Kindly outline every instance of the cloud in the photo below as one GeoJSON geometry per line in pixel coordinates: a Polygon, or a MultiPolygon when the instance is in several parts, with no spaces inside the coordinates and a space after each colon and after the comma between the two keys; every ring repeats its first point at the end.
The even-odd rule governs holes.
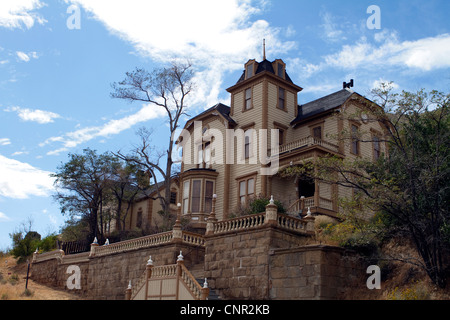
{"type": "Polygon", "coordinates": [[[29,164],[12,159],[10,159],[0,155],[0,196],[3,197],[18,199],[25,199],[31,196],[49,196],[51,191],[53,190],[53,184],[54,180],[49,176],[51,172],[44,171],[34,167],[29,164]]]}
{"type": "Polygon", "coordinates": [[[0,138],[0,146],[3,146],[11,144],[11,142],[9,138],[0,138]]]}
{"type": "Polygon", "coordinates": [[[382,33],[375,36],[376,45],[371,43],[364,37],[359,40],[356,44],[343,46],[340,52],[325,57],[325,65],[333,67],[338,67],[344,69],[354,69],[358,68],[369,69],[377,68],[381,66],[387,66],[407,68],[423,71],[430,71],[450,67],[450,34],[444,34],[433,37],[424,38],[413,41],[406,41],[400,42],[395,33],[388,34],[382,33]]]}
{"type": "Polygon", "coordinates": [[[19,60],[25,62],[29,62],[31,58],[36,59],[38,58],[38,56],[36,52],[34,52],[34,51],[27,54],[21,51],[16,51],[16,54],[19,60]]]}
{"type": "Polygon", "coordinates": [[[35,22],[36,22],[42,25],[47,22],[42,16],[34,11],[41,8],[46,5],[38,0],[2,0],[0,3],[0,27],[4,27],[10,29],[21,28],[24,26],[28,29],[32,28],[35,22]]]}
{"type": "Polygon", "coordinates": [[[0,212],[0,221],[11,221],[12,219],[7,216],[7,215],[2,212],[0,212]]]}
{"type": "Polygon", "coordinates": [[[323,14],[321,14],[323,21],[323,25],[322,23],[321,27],[323,31],[323,37],[327,40],[334,42],[344,40],[346,40],[346,37],[344,36],[344,32],[338,28],[338,24],[334,22],[335,18],[329,13],[327,12],[323,14]]]}
{"type": "Polygon", "coordinates": [[[62,117],[58,114],[48,111],[41,110],[37,109],[34,110],[26,108],[16,107],[18,106],[14,106],[12,107],[8,107],[3,111],[12,112],[16,112],[20,118],[24,121],[27,121],[36,122],[40,124],[46,124],[54,122],[54,118],[55,119],[62,117]]]}
{"type": "Polygon", "coordinates": [[[381,78],[380,79],[373,81],[371,88],[372,89],[376,89],[380,88],[382,84],[386,84],[391,83],[390,85],[394,90],[399,88],[399,85],[388,80],[381,78]]]}
{"type": "MultiPolygon", "coordinates": [[[[165,63],[175,59],[190,59],[198,71],[196,79],[198,89],[193,93],[192,102],[201,103],[204,108],[216,104],[220,93],[224,74],[230,72],[242,69],[248,58],[262,59],[262,39],[266,38],[268,58],[273,53],[287,52],[295,46],[294,42],[282,42],[278,36],[285,33],[283,29],[271,27],[267,21],[254,19],[268,4],[263,0],[239,0],[221,1],[199,0],[188,1],[182,0],[152,1],[140,0],[118,1],[109,1],[67,0],[67,2],[77,4],[99,21],[113,34],[132,44],[137,52],[142,56],[149,57],[155,61],[165,63]]],[[[291,28],[287,31],[292,34],[294,30],[291,28]]]]}
{"type": "Polygon", "coordinates": [[[139,123],[166,116],[166,111],[162,108],[149,104],[145,104],[138,112],[123,118],[111,120],[104,125],[84,128],[71,132],[67,133],[63,136],[52,137],[38,145],[42,147],[49,144],[56,143],[60,143],[63,145],[60,149],[53,150],[47,153],[49,155],[57,155],[62,152],[66,151],[88,141],[98,137],[107,137],[118,134],[123,131],[126,130],[139,123]]]}

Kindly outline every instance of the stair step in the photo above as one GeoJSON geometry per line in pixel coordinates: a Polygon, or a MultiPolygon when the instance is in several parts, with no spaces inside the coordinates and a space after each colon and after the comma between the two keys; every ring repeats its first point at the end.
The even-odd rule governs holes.
{"type": "MultiPolygon", "coordinates": [[[[221,300],[220,298],[214,290],[210,288],[209,295],[207,299],[210,300],[221,300]]],[[[203,278],[196,278],[197,282],[203,287],[203,286],[205,279],[203,278]]]]}

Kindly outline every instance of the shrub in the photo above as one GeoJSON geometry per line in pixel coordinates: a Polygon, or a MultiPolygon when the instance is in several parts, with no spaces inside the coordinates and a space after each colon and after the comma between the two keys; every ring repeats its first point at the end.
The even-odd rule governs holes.
{"type": "MultiPolygon", "coordinates": [[[[256,214],[260,213],[265,212],[267,204],[268,205],[271,199],[263,197],[259,197],[250,201],[248,211],[249,209],[249,214],[256,214]]],[[[286,213],[286,210],[281,202],[275,199],[274,203],[278,208],[278,213],[282,213],[282,214],[286,213]]]]}

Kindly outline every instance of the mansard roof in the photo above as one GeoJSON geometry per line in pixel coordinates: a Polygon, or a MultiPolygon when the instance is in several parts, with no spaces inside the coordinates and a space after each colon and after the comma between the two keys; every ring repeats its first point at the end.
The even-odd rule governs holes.
{"type": "Polygon", "coordinates": [[[300,122],[306,119],[314,116],[320,114],[330,111],[344,104],[350,97],[354,92],[350,90],[346,89],[341,90],[336,92],[318,99],[310,102],[303,105],[298,106],[298,116],[290,124],[295,126],[295,125],[300,122]]]}
{"type": "MultiPolygon", "coordinates": [[[[273,64],[276,60],[272,62],[271,62],[266,59],[260,62],[256,62],[257,66],[255,73],[255,75],[256,75],[262,72],[267,71],[275,75],[276,74],[274,69],[273,68],[273,64]]],[[[244,81],[245,79],[245,69],[237,82],[236,84],[238,84],[244,81]]],[[[293,83],[291,79],[287,73],[284,69],[285,75],[284,79],[288,82],[292,84],[294,84],[293,83]]]]}

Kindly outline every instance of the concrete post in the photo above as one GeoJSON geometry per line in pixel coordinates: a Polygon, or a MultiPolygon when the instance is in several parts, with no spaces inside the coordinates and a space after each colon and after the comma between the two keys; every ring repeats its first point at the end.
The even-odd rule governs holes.
{"type": "Polygon", "coordinates": [[[214,225],[217,221],[215,214],[215,208],[217,196],[216,194],[213,195],[212,204],[212,210],[207,220],[206,231],[205,235],[207,236],[210,235],[214,234],[214,225]]]}
{"type": "Polygon", "coordinates": [[[131,300],[132,288],[131,284],[131,280],[129,280],[129,283],[127,289],[125,291],[125,300],[131,300]]]}
{"type": "Polygon", "coordinates": [[[97,248],[99,245],[96,237],[95,236],[93,243],[91,243],[90,248],[90,252],[89,257],[94,257],[95,255],[96,246],[97,248]]]}
{"type": "Polygon", "coordinates": [[[174,226],[172,231],[173,235],[172,242],[175,243],[182,243],[182,235],[181,216],[181,205],[179,202],[177,205],[177,218],[174,226]]]}
{"type": "Polygon", "coordinates": [[[271,196],[271,199],[269,203],[266,207],[264,224],[266,224],[276,226],[277,224],[277,215],[278,209],[276,205],[274,203],[273,196],[271,196]]]}

